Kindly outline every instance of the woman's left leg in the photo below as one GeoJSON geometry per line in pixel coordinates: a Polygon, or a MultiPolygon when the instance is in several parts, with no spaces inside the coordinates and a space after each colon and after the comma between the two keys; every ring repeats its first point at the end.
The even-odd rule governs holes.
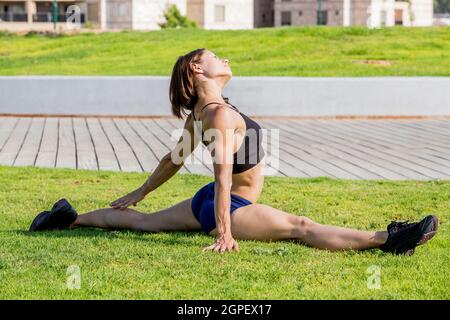
{"type": "Polygon", "coordinates": [[[201,226],[193,214],[191,207],[191,197],[178,203],[168,208],[150,214],[141,212],[128,208],[124,210],[109,208],[100,209],[84,214],[78,215],[77,219],[69,228],[86,227],[94,227],[108,229],[127,229],[148,232],[175,231],[200,230],[201,226]]]}
{"type": "MultiPolygon", "coordinates": [[[[287,213],[264,204],[252,204],[236,209],[231,216],[231,229],[233,237],[237,240],[239,239],[269,241],[296,239],[307,245],[316,248],[332,250],[360,250],[380,247],[385,242],[389,234],[385,231],[376,232],[370,231],[363,231],[339,227],[323,225],[315,222],[308,218],[287,213]]],[[[216,228],[209,233],[216,236],[216,228]]]]}

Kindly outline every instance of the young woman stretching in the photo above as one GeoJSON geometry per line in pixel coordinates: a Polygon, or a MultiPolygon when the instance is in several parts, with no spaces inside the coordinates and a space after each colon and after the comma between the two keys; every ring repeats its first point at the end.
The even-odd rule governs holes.
{"type": "Polygon", "coordinates": [[[438,230],[438,218],[431,215],[416,223],[392,222],[385,231],[363,231],[319,224],[306,217],[288,213],[267,205],[257,203],[263,188],[264,180],[263,170],[265,153],[262,147],[261,127],[222,97],[222,90],[232,77],[229,61],[218,57],[208,49],[198,49],[178,58],[174,66],[170,83],[170,98],[173,114],[179,118],[187,116],[184,126],[184,132],[173,151],[164,156],[153,173],[141,187],[113,202],[110,208],[98,209],[88,213],[79,215],[66,199],[60,199],[51,210],[42,212],[31,223],[30,231],[35,231],[89,227],[138,230],[148,232],[202,230],[207,234],[216,237],[215,243],[203,249],[219,252],[238,250],[238,239],[269,241],[296,239],[311,247],[332,250],[361,250],[375,248],[396,254],[412,255],[416,247],[431,239],[438,230]],[[170,178],[182,167],[184,161],[197,147],[200,140],[207,146],[213,159],[214,181],[203,186],[193,197],[180,202],[171,207],[151,214],[142,213],[127,207],[136,204],[170,178]],[[204,135],[211,137],[205,141],[204,135]]]}

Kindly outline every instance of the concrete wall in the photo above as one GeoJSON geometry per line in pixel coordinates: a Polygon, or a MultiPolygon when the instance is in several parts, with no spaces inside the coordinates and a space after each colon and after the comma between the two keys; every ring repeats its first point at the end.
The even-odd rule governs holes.
{"type": "MultiPolygon", "coordinates": [[[[326,78],[280,77],[234,77],[224,89],[223,94],[243,112],[249,115],[276,116],[395,115],[450,115],[450,77],[409,77],[326,78]]],[[[21,76],[17,77],[3,76],[0,80],[0,114],[72,114],[95,115],[171,115],[168,96],[169,78],[164,76],[119,77],[61,76],[21,76]]]]}
{"type": "Polygon", "coordinates": [[[253,0],[210,0],[204,2],[204,29],[219,29],[223,30],[228,29],[254,29],[254,13],[253,0]],[[215,5],[225,5],[225,22],[215,22],[215,5]]]}
{"type": "Polygon", "coordinates": [[[412,8],[411,8],[414,16],[414,20],[412,22],[413,26],[431,26],[433,23],[433,1],[431,0],[413,0],[412,3],[412,8]]]}

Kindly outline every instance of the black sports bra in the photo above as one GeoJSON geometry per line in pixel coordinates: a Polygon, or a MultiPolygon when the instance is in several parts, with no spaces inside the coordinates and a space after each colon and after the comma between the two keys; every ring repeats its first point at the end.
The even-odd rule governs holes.
{"type": "MultiPolygon", "coordinates": [[[[235,111],[239,113],[243,118],[246,124],[246,132],[245,137],[238,151],[234,153],[233,158],[233,174],[245,172],[258,164],[262,160],[265,155],[264,149],[262,147],[262,130],[258,123],[251,119],[247,116],[239,111],[235,106],[228,103],[229,105],[221,103],[216,102],[212,102],[205,105],[200,111],[200,112],[207,106],[211,104],[222,104],[227,106],[231,105],[235,111]],[[250,145],[250,139],[252,143],[256,142],[256,144],[250,145]]],[[[203,139],[203,130],[201,130],[202,134],[202,142],[205,146],[209,145],[203,139]]],[[[196,121],[194,113],[192,110],[192,114],[195,121],[196,121]]]]}

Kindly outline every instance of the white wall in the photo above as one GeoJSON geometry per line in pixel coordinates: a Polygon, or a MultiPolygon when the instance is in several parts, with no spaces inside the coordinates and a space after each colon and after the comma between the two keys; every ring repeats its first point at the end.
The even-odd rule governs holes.
{"type": "Polygon", "coordinates": [[[204,29],[253,29],[254,25],[254,13],[253,0],[205,0],[204,29]],[[218,23],[214,22],[215,14],[215,5],[225,5],[225,22],[218,23]]]}
{"type": "Polygon", "coordinates": [[[395,26],[395,9],[402,9],[403,13],[403,26],[431,26],[433,22],[433,0],[412,0],[411,9],[407,1],[383,0],[372,0],[371,5],[368,9],[372,14],[368,22],[368,27],[381,27],[381,11],[385,10],[387,14],[386,19],[386,26],[395,26]],[[410,12],[414,14],[414,19],[411,19],[410,12]]]}
{"type": "Polygon", "coordinates": [[[433,1],[431,0],[413,0],[412,5],[412,9],[415,15],[415,20],[413,21],[413,25],[416,26],[431,26],[433,23],[433,1]]]}
{"type": "MultiPolygon", "coordinates": [[[[408,1],[400,2],[394,2],[394,6],[399,9],[403,9],[403,22],[404,26],[431,26],[433,22],[433,0],[412,0],[411,7],[409,7],[408,1]],[[412,15],[409,14],[412,13],[412,15]]],[[[392,25],[396,24],[393,21],[392,25]]]]}
{"type": "Polygon", "coordinates": [[[163,23],[165,20],[163,14],[166,9],[166,6],[173,4],[177,6],[182,15],[186,15],[186,0],[133,0],[132,10],[133,20],[133,30],[156,30],[160,29],[158,23],[163,23]]]}

